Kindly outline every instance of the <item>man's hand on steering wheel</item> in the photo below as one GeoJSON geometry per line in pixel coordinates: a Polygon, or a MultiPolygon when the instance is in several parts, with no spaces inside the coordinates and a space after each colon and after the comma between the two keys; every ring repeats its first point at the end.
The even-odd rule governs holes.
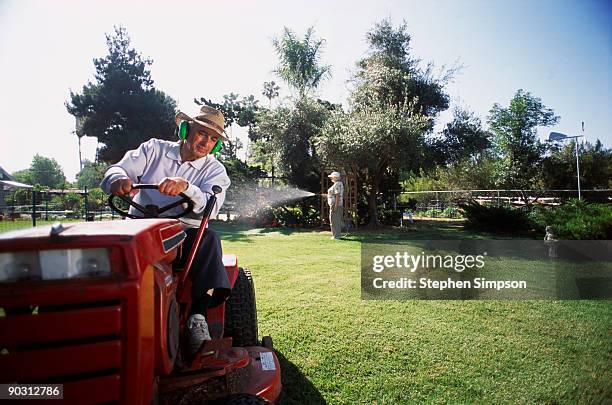
{"type": "Polygon", "coordinates": [[[180,177],[165,177],[158,185],[158,189],[160,193],[165,194],[171,196],[176,196],[183,192],[188,188],[189,184],[186,180],[180,177]]]}
{"type": "Polygon", "coordinates": [[[112,182],[110,186],[110,194],[118,196],[122,196],[128,194],[132,197],[138,193],[139,189],[133,189],[133,183],[131,179],[127,178],[123,179],[119,179],[112,182]]]}
{"type": "MultiPolygon", "coordinates": [[[[159,192],[170,196],[176,196],[183,192],[188,188],[189,184],[186,180],[180,177],[165,177],[158,185],[159,192]]],[[[136,189],[133,189],[133,183],[131,179],[127,178],[128,179],[118,179],[111,183],[110,188],[110,193],[119,196],[129,194],[131,198],[140,190],[136,189]]]]}
{"type": "Polygon", "coordinates": [[[173,178],[165,178],[158,184],[140,184],[134,185],[130,179],[120,179],[113,182],[110,188],[111,195],[109,196],[108,203],[111,208],[123,216],[131,218],[155,218],[162,217],[160,214],[182,205],[184,210],[177,214],[163,217],[168,218],[180,218],[192,212],[194,204],[192,199],[183,193],[188,187],[188,182],[181,178],[175,177],[173,178]],[[163,194],[171,196],[180,196],[181,198],[173,203],[160,208],[154,204],[150,204],[142,206],[131,199],[140,189],[154,189],[162,192],[163,186],[163,194]],[[142,216],[131,214],[117,207],[113,200],[119,198],[142,214],[142,216]]]}

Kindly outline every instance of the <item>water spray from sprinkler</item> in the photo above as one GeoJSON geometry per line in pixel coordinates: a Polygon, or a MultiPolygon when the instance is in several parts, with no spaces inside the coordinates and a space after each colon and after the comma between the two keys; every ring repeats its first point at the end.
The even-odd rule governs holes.
{"type": "Polygon", "coordinates": [[[238,190],[232,190],[235,197],[231,198],[235,206],[234,211],[241,216],[249,216],[254,215],[260,209],[271,206],[277,206],[317,195],[317,194],[297,188],[288,186],[263,187],[255,184],[240,185],[238,190]]]}

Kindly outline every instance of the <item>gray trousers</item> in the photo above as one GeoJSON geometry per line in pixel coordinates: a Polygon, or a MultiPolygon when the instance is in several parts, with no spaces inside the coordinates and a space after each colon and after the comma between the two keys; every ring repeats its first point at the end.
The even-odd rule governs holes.
{"type": "Polygon", "coordinates": [[[334,212],[330,207],[329,217],[331,228],[332,236],[335,238],[341,238],[341,232],[343,213],[343,206],[338,206],[334,212]]]}

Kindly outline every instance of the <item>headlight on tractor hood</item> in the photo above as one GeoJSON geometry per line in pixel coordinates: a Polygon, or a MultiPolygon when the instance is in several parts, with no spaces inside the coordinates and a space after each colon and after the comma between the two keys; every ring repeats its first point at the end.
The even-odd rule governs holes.
{"type": "Polygon", "coordinates": [[[102,276],[110,274],[109,250],[104,248],[55,250],[0,253],[0,282],[27,280],[49,280],[66,279],[82,277],[102,276]]]}

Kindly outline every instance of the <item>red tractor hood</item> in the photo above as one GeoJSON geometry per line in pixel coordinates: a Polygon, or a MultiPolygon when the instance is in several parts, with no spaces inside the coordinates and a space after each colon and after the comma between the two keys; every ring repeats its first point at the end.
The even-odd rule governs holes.
{"type": "Polygon", "coordinates": [[[140,219],[138,220],[122,220],[110,221],[62,223],[63,230],[54,234],[51,226],[42,226],[0,234],[0,252],[12,252],[28,250],[70,249],[87,248],[119,248],[123,253],[125,262],[128,266],[128,273],[138,274],[142,265],[164,261],[169,262],[175,258],[177,248],[183,241],[186,235],[179,221],[174,219],[140,219]]]}
{"type": "MultiPolygon", "coordinates": [[[[123,237],[135,236],[143,232],[145,232],[163,225],[172,225],[180,223],[176,220],[168,219],[142,219],[138,220],[123,220],[88,222],[67,222],[62,224],[64,230],[59,234],[62,238],[75,236],[88,238],[104,236],[123,237]]],[[[29,239],[36,238],[50,239],[51,225],[46,225],[20,230],[8,232],[0,234],[0,241],[19,239],[27,243],[29,239]]]]}

